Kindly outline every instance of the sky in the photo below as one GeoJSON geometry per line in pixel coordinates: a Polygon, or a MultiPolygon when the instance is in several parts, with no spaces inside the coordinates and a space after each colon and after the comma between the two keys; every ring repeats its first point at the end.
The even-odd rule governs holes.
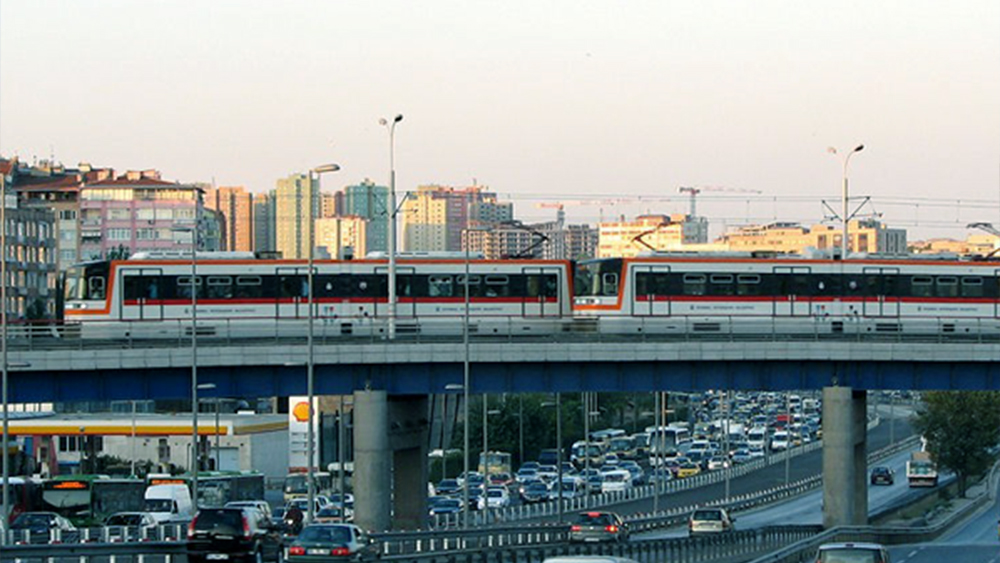
{"type": "Polygon", "coordinates": [[[273,189],[276,179],[333,161],[343,169],[322,179],[330,191],[366,179],[389,183],[389,134],[377,120],[403,114],[395,134],[397,190],[401,193],[424,184],[483,185],[514,202],[516,217],[530,221],[554,218],[555,209],[537,207],[540,202],[564,201],[571,222],[592,222],[643,213],[677,213],[689,210],[679,186],[704,186],[697,205],[716,231],[744,223],[779,221],[820,222],[825,199],[839,212],[844,162],[826,148],[848,151],[862,142],[866,148],[852,157],[848,171],[852,197],[872,197],[860,213],[881,213],[882,221],[910,229],[910,237],[965,236],[968,221],[1000,221],[1000,3],[995,0],[923,1],[546,1],[308,1],[4,0],[0,5],[0,156],[55,159],[71,166],[81,162],[123,170],[156,168],[169,180],[245,186],[255,192],[273,189]]]}

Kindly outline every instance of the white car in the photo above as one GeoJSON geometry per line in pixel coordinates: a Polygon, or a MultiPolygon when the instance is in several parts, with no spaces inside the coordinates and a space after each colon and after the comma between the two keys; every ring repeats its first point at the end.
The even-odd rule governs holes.
{"type": "Polygon", "coordinates": [[[614,470],[603,474],[603,479],[601,489],[602,493],[617,491],[623,491],[632,488],[632,476],[630,472],[626,470],[614,470]]]}
{"type": "Polygon", "coordinates": [[[788,449],[789,445],[789,434],[785,431],[776,431],[771,439],[770,446],[771,451],[777,452],[778,451],[782,451],[788,449]]]}
{"type": "Polygon", "coordinates": [[[735,530],[734,525],[735,519],[731,518],[727,511],[723,508],[702,508],[694,511],[689,520],[689,536],[708,534],[718,534],[731,532],[735,530]]]}
{"type": "Polygon", "coordinates": [[[499,508],[505,508],[510,506],[511,501],[509,493],[506,487],[490,487],[487,491],[485,499],[481,496],[478,502],[480,510],[487,507],[492,509],[499,508]]]}

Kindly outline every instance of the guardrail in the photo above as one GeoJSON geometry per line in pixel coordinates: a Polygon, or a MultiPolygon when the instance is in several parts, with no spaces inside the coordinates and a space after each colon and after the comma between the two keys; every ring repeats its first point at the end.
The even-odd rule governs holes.
{"type": "MultiPolygon", "coordinates": [[[[740,342],[807,341],[969,343],[1000,343],[1000,319],[991,317],[925,317],[917,318],[855,317],[778,317],[754,318],[726,315],[652,317],[628,316],[594,318],[495,316],[477,315],[470,320],[470,337],[473,342],[665,342],[710,341],[740,342]]],[[[11,350],[91,349],[100,347],[137,349],[187,346],[190,339],[190,319],[89,321],[86,326],[77,323],[12,325],[7,332],[11,350]],[[99,336],[104,327],[115,335],[99,336]]],[[[392,342],[386,339],[387,319],[372,317],[315,317],[315,340],[318,345],[372,343],[444,343],[461,341],[464,316],[437,315],[398,319],[398,324],[408,329],[398,331],[392,342]]],[[[198,319],[199,342],[207,347],[260,343],[305,344],[308,324],[305,318],[198,319]]]]}

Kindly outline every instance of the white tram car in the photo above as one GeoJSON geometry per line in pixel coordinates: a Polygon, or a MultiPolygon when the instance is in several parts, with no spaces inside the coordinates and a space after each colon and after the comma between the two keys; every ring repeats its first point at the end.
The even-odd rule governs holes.
{"type": "Polygon", "coordinates": [[[890,258],[855,256],[843,261],[793,256],[759,258],[746,254],[683,254],[676,253],[621,259],[584,260],[574,265],[574,313],[578,319],[589,318],[595,329],[605,333],[700,334],[928,334],[984,336],[1000,334],[1000,262],[915,257],[890,258]]]}
{"type": "MultiPolygon", "coordinates": [[[[308,264],[303,260],[256,260],[251,253],[198,252],[195,258],[174,254],[170,258],[141,252],[129,260],[99,261],[78,265],[66,271],[64,313],[67,324],[79,324],[82,338],[173,338],[190,335],[192,301],[197,303],[197,329],[199,336],[262,337],[301,336],[306,334],[309,315],[308,264]],[[192,288],[197,287],[197,297],[192,300],[192,288]],[[197,271],[192,282],[192,266],[197,271]]],[[[469,306],[470,332],[474,334],[497,334],[530,335],[551,332],[572,319],[571,269],[568,261],[522,260],[490,261],[455,254],[397,258],[396,334],[462,335],[466,310],[465,270],[469,267],[469,306]]],[[[349,335],[378,336],[387,332],[387,259],[365,259],[348,261],[315,260],[313,276],[315,321],[314,330],[317,337],[349,335]]]]}

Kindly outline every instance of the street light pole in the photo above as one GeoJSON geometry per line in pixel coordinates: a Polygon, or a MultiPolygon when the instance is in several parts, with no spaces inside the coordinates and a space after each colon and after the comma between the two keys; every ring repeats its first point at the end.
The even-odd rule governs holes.
{"type": "Polygon", "coordinates": [[[10,513],[9,494],[10,465],[8,443],[9,445],[9,397],[7,331],[8,326],[7,311],[7,231],[6,210],[7,206],[6,187],[2,187],[0,191],[0,324],[2,328],[1,360],[2,366],[2,468],[2,518],[0,518],[0,531],[2,535],[0,539],[0,545],[6,545],[10,513]]]}
{"type": "MultiPolygon", "coordinates": [[[[842,249],[841,253],[842,259],[846,259],[849,249],[849,234],[848,230],[849,218],[849,211],[848,204],[849,198],[848,175],[848,167],[851,157],[854,154],[863,150],[865,145],[860,144],[844,156],[843,161],[842,192],[842,249]]],[[[831,146],[827,150],[832,154],[837,155],[839,154],[836,148],[831,146]]]]}
{"type": "Polygon", "coordinates": [[[563,466],[562,433],[561,410],[561,393],[557,392],[555,396],[556,398],[556,423],[557,435],[556,440],[557,444],[557,461],[558,465],[557,472],[558,483],[557,487],[558,501],[558,521],[561,525],[564,520],[563,480],[563,466]]]}
{"type": "Polygon", "coordinates": [[[307,280],[308,301],[307,344],[307,387],[308,415],[307,444],[307,479],[308,503],[305,519],[306,523],[312,523],[314,516],[314,508],[316,492],[315,481],[315,431],[314,348],[314,320],[315,316],[314,285],[314,257],[315,235],[314,222],[318,204],[318,176],[323,173],[339,171],[340,167],[336,164],[327,164],[316,167],[309,171],[309,212],[307,280]],[[314,176],[317,184],[315,192],[313,188],[314,176]]]}
{"type": "Polygon", "coordinates": [[[471,379],[470,374],[469,315],[470,309],[470,287],[468,282],[470,271],[469,246],[467,240],[468,236],[466,230],[465,259],[464,310],[463,323],[463,416],[464,460],[463,469],[464,473],[463,490],[464,499],[463,510],[463,525],[465,529],[469,529],[469,450],[470,446],[469,425],[469,407],[471,379]]]}
{"type": "Polygon", "coordinates": [[[396,218],[397,211],[396,206],[395,174],[394,157],[394,134],[396,125],[403,120],[402,114],[397,114],[390,122],[384,118],[379,119],[379,124],[387,128],[389,132],[390,148],[390,191],[388,205],[387,243],[388,267],[388,339],[394,339],[396,331],[396,218]]]}

